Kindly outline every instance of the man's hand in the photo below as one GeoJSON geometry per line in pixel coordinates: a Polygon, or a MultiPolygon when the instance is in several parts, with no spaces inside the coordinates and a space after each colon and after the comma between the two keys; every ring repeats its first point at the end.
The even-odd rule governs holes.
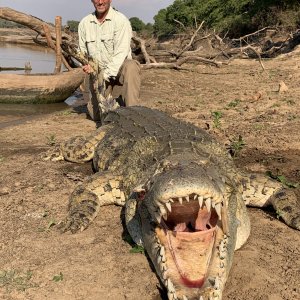
{"type": "Polygon", "coordinates": [[[86,65],[82,66],[83,71],[88,74],[90,74],[94,72],[93,68],[88,64],[89,65],[86,65]]]}

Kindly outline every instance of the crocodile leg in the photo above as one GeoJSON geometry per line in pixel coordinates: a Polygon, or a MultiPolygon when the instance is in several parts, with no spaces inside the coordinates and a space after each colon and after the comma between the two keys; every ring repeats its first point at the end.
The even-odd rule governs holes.
{"type": "Polygon", "coordinates": [[[104,137],[110,126],[108,125],[101,127],[90,135],[86,137],[78,136],[74,137],[42,154],[42,159],[48,161],[46,160],[56,161],[65,160],[78,163],[82,163],[87,162],[93,159],[95,151],[95,149],[98,144],[104,137]]]}
{"type": "Polygon", "coordinates": [[[292,191],[286,188],[280,183],[260,174],[252,174],[248,176],[243,176],[242,182],[243,188],[243,199],[248,206],[259,207],[265,207],[271,205],[288,226],[300,230],[300,202],[292,191]]]}
{"type": "Polygon", "coordinates": [[[122,189],[122,177],[114,176],[110,173],[106,172],[98,172],[87,179],[87,180],[77,187],[71,195],[69,201],[68,216],[62,222],[58,224],[58,228],[63,232],[70,231],[74,233],[78,231],[82,231],[87,228],[97,215],[101,206],[114,204],[121,205],[125,205],[125,195],[122,189]]]}

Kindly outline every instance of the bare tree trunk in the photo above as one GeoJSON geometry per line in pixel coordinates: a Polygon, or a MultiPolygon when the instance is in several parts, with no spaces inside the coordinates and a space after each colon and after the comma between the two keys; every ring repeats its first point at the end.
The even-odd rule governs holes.
{"type": "MultiPolygon", "coordinates": [[[[43,28],[46,38],[48,47],[54,50],[55,50],[55,45],[52,39],[51,38],[50,33],[49,26],[45,24],[43,24],[43,28]]],[[[65,66],[69,71],[73,69],[72,68],[69,64],[65,57],[63,55],[62,57],[62,61],[65,66]]]]}
{"type": "MultiPolygon", "coordinates": [[[[42,20],[33,16],[22,13],[7,7],[0,7],[0,18],[15,22],[23,25],[33,30],[39,34],[43,36],[45,36],[44,32],[43,31],[43,24],[45,24],[49,26],[50,33],[51,39],[56,40],[55,28],[42,20]]],[[[62,39],[65,40],[72,41],[72,37],[70,36],[65,33],[62,34],[62,39]]]]}
{"type": "Polygon", "coordinates": [[[61,72],[62,56],[61,42],[62,38],[61,26],[62,24],[62,18],[59,16],[58,15],[55,19],[56,38],[56,64],[55,68],[54,73],[59,73],[61,72]]]}

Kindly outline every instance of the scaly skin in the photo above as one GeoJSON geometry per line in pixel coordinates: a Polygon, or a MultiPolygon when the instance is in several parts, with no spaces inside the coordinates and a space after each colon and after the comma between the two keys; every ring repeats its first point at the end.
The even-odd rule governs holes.
{"type": "Polygon", "coordinates": [[[126,226],[134,241],[145,248],[162,283],[166,288],[170,300],[200,299],[198,300],[220,299],[232,264],[234,250],[240,248],[246,241],[250,233],[250,224],[245,205],[260,206],[273,205],[287,224],[293,228],[300,229],[300,207],[294,194],[286,190],[277,182],[258,174],[254,175],[247,175],[237,170],[227,152],[211,137],[204,131],[190,124],[179,121],[161,112],[143,107],[131,107],[117,110],[108,114],[103,126],[86,138],[80,137],[71,139],[44,157],[44,159],[57,160],[64,159],[78,163],[93,160],[94,167],[97,172],[76,188],[70,197],[69,214],[60,225],[61,230],[75,232],[86,229],[98,213],[101,206],[110,204],[125,205],[126,226]]]}

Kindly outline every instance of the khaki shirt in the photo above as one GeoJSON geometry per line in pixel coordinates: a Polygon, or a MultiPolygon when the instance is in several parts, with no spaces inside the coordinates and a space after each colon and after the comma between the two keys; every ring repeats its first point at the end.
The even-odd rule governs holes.
{"type": "Polygon", "coordinates": [[[87,54],[98,61],[100,67],[104,72],[104,78],[106,79],[117,76],[120,68],[126,58],[130,59],[132,58],[130,44],[131,43],[132,31],[131,25],[129,21],[124,15],[110,7],[107,15],[103,23],[100,23],[97,19],[95,13],[90,14],[81,20],[78,28],[79,40],[79,45],[80,51],[87,54]]]}

